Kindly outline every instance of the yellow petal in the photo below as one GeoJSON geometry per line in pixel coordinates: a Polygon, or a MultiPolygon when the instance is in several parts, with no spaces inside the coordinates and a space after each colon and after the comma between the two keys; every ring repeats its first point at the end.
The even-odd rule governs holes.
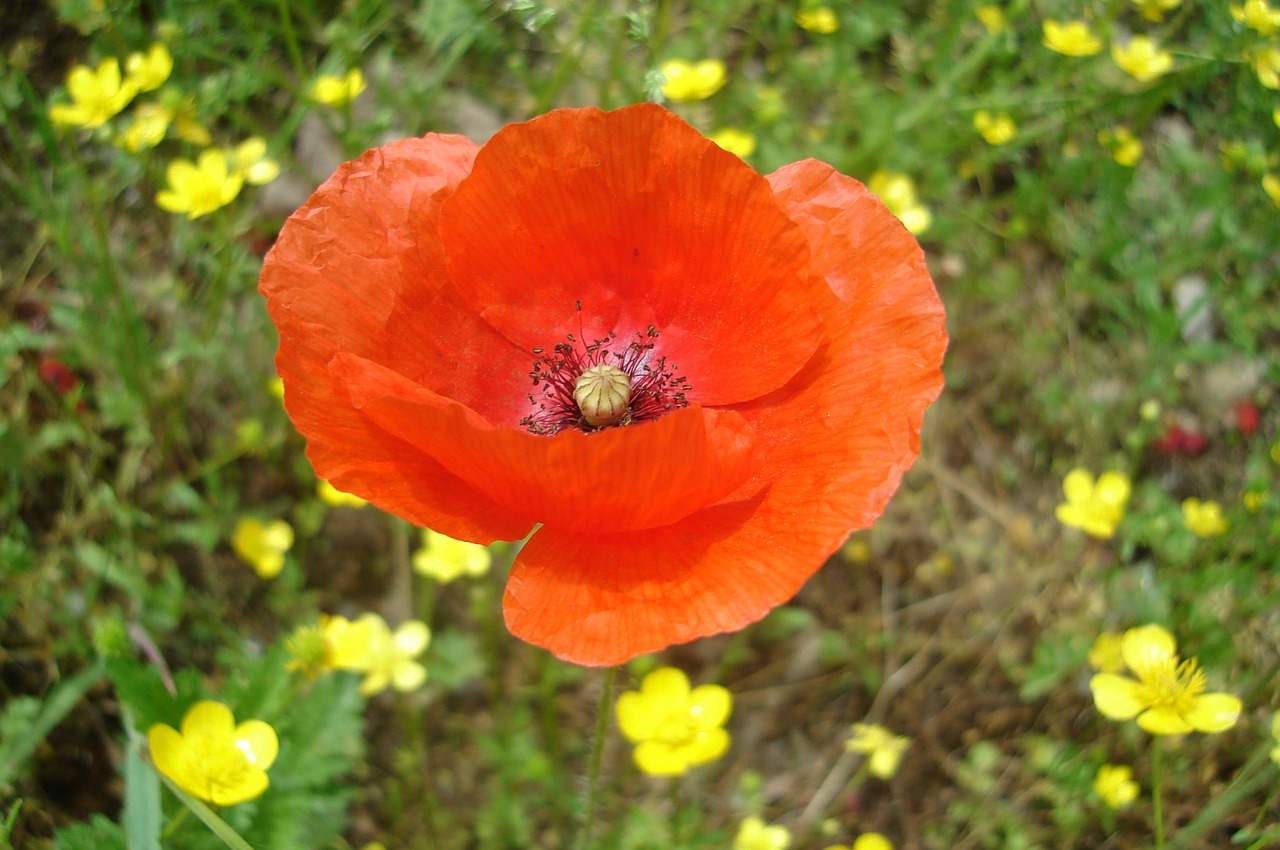
{"type": "Polygon", "coordinates": [[[235,744],[248,758],[255,767],[265,771],[275,760],[278,753],[279,742],[275,730],[267,723],[257,720],[249,720],[238,725],[235,730],[235,744]]]}
{"type": "Polygon", "coordinates": [[[423,622],[416,620],[411,620],[402,624],[396,631],[394,637],[395,645],[404,653],[410,656],[416,656],[424,650],[430,641],[430,632],[428,628],[423,622]]]}
{"type": "Polygon", "coordinates": [[[1186,716],[1186,720],[1195,730],[1205,733],[1218,733],[1233,727],[1237,722],[1242,709],[1242,702],[1235,696],[1223,693],[1211,693],[1201,695],[1196,699],[1194,707],[1186,716]]]}
{"type": "Polygon", "coordinates": [[[1083,468],[1077,468],[1070,471],[1063,480],[1063,492],[1070,504],[1075,505],[1087,503],[1091,499],[1094,485],[1093,475],[1083,468]]]}
{"type": "Polygon", "coordinates": [[[1193,727],[1179,714],[1169,706],[1155,706],[1138,716],[1137,723],[1143,730],[1155,735],[1173,735],[1184,734],[1193,731],[1193,727]]]}
{"type": "Polygon", "coordinates": [[[398,663],[392,672],[392,686],[403,694],[417,689],[424,683],[427,677],[426,668],[421,664],[411,661],[398,663]]]}
{"type": "Polygon", "coordinates": [[[220,806],[229,806],[258,797],[266,790],[269,784],[268,776],[263,770],[250,768],[237,776],[238,781],[233,784],[213,784],[210,789],[212,793],[211,801],[220,806]]]}
{"type": "Polygon", "coordinates": [[[181,733],[166,724],[155,724],[148,730],[147,737],[152,760],[159,772],[180,783],[178,776],[182,769],[185,745],[181,733]]]}
{"type": "Polygon", "coordinates": [[[679,669],[670,667],[662,667],[647,674],[641,684],[641,692],[645,698],[661,705],[682,705],[687,704],[690,692],[687,676],[679,669]]]}
{"type": "Polygon", "coordinates": [[[716,728],[698,734],[692,743],[684,749],[685,760],[692,765],[703,764],[717,759],[726,752],[730,744],[730,734],[722,728],[716,728]]]}
{"type": "Polygon", "coordinates": [[[1176,653],[1176,643],[1171,633],[1160,625],[1152,624],[1126,630],[1122,640],[1121,652],[1127,666],[1134,672],[1149,669],[1154,665],[1166,664],[1176,653]]]}
{"type": "Polygon", "coordinates": [[[629,691],[621,694],[617,701],[616,712],[621,733],[631,742],[641,742],[651,738],[659,720],[657,713],[651,711],[647,702],[640,692],[629,691]]]}
{"type": "Polygon", "coordinates": [[[235,727],[233,714],[227,706],[219,702],[205,700],[195,703],[186,713],[182,722],[182,733],[183,737],[202,736],[224,738],[228,740],[232,738],[235,727]]]}
{"type": "Polygon", "coordinates": [[[633,757],[638,768],[647,775],[662,776],[672,776],[684,774],[689,766],[688,760],[678,751],[661,742],[653,741],[644,741],[636,746],[633,757]]]}
{"type": "Polygon", "coordinates": [[[1108,673],[1100,673],[1093,676],[1089,683],[1097,709],[1107,718],[1117,720],[1126,720],[1134,717],[1147,706],[1139,697],[1140,683],[1127,677],[1108,673]]]}
{"type": "Polygon", "coordinates": [[[720,685],[708,684],[693,689],[689,696],[689,713],[698,729],[712,729],[723,725],[731,714],[732,699],[728,690],[720,685]]]}

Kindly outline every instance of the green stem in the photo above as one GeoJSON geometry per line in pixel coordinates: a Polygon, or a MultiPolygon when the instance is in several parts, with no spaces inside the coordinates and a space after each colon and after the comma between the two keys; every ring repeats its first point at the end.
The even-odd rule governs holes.
{"type": "Polygon", "coordinates": [[[1274,775],[1268,768],[1270,760],[1268,747],[1259,745],[1251,757],[1236,773],[1229,785],[1216,797],[1203,807],[1189,823],[1179,829],[1168,845],[1169,850],[1179,850],[1190,847],[1195,840],[1222,823],[1241,800],[1256,792],[1268,782],[1274,782],[1274,775]]]}
{"type": "Polygon", "coordinates": [[[597,20],[600,4],[599,0],[591,0],[579,17],[578,24],[573,36],[563,52],[557,65],[545,86],[539,91],[536,103],[535,114],[546,112],[567,81],[568,77],[577,69],[581,52],[586,44],[588,30],[597,20]]]}
{"type": "Polygon", "coordinates": [[[674,776],[670,778],[669,791],[671,810],[671,843],[673,850],[679,848],[682,840],[681,829],[680,794],[680,776],[674,776]]]}
{"type": "Polygon", "coordinates": [[[1155,842],[1156,850],[1164,850],[1164,828],[1162,784],[1161,740],[1159,736],[1152,736],[1152,793],[1155,842]]]}
{"type": "Polygon", "coordinates": [[[593,831],[597,801],[599,773],[603,755],[605,738],[608,730],[612,707],[612,694],[617,675],[617,667],[610,667],[604,675],[588,771],[588,782],[584,797],[584,819],[582,827],[573,845],[579,850],[588,850],[591,845],[591,835],[593,831]]]}
{"type": "Polygon", "coordinates": [[[289,10],[289,0],[277,0],[278,11],[287,49],[297,77],[299,86],[304,86],[308,76],[301,53],[289,10]]]}

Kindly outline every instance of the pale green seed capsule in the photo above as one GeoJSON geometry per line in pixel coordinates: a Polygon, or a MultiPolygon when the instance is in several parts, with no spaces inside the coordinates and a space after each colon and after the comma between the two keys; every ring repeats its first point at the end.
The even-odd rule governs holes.
{"type": "Polygon", "coordinates": [[[603,427],[616,424],[626,415],[631,395],[630,379],[622,369],[606,364],[598,364],[585,370],[576,380],[573,397],[588,424],[594,427],[603,427]]]}

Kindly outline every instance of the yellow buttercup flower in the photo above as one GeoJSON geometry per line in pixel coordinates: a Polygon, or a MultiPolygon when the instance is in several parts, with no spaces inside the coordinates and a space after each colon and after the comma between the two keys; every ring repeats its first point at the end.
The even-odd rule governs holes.
{"type": "Polygon", "coordinates": [[[1260,83],[1265,87],[1271,89],[1280,89],[1280,48],[1274,47],[1266,47],[1249,52],[1246,57],[1250,62],[1260,83]]]}
{"type": "Polygon", "coordinates": [[[681,670],[663,666],[645,676],[638,691],[624,692],[617,701],[616,712],[622,734],[636,745],[632,756],[638,768],[648,775],[682,775],[692,767],[718,759],[729,748],[730,736],[723,727],[731,712],[732,701],[729,691],[722,686],[710,684],[691,689],[687,678],[681,670]]]}
{"type": "Polygon", "coordinates": [[[1001,146],[1007,144],[1015,137],[1017,130],[1016,124],[1006,113],[993,114],[987,110],[980,110],[974,115],[973,122],[974,126],[986,142],[994,146],[1001,146]]]}
{"type": "Polygon", "coordinates": [[[230,168],[226,154],[222,150],[210,149],[202,152],[196,163],[183,159],[174,160],[167,169],[167,188],[156,195],[156,202],[161,208],[173,213],[186,214],[191,220],[212,212],[230,203],[238,194],[245,179],[241,173],[230,168]]]}
{"type": "Polygon", "coordinates": [[[791,843],[791,834],[785,827],[778,825],[767,825],[759,816],[749,816],[742,821],[733,841],[732,850],[787,850],[791,843]]]}
{"type": "Polygon", "coordinates": [[[1188,498],[1182,502],[1181,509],[1184,522],[1187,528],[1201,538],[1219,536],[1228,530],[1228,522],[1222,513],[1222,507],[1218,502],[1211,500],[1202,501],[1195,498],[1188,498]]]}
{"type": "Polygon", "coordinates": [[[659,69],[665,80],[661,87],[662,94],[673,102],[686,102],[706,99],[722,88],[728,78],[725,64],[721,60],[707,59],[694,63],[677,59],[664,62],[659,69]]]}
{"type": "Polygon", "coordinates": [[[266,141],[260,137],[250,137],[235,148],[232,158],[234,172],[242,176],[244,181],[253,185],[263,185],[274,180],[279,176],[280,168],[276,161],[266,156],[266,141]]]}
{"type": "Polygon", "coordinates": [[[1125,666],[1122,652],[1123,634],[1109,631],[1100,634],[1095,640],[1088,654],[1087,659],[1091,667],[1100,672],[1119,673],[1123,671],[1125,666]]]}
{"type": "Polygon", "coordinates": [[[1104,539],[1111,538],[1124,515],[1131,488],[1129,480],[1123,473],[1112,471],[1104,472],[1095,483],[1093,475],[1081,467],[1070,471],[1064,479],[1063,490],[1067,501],[1057,506],[1056,515],[1060,522],[1069,527],[1080,529],[1092,536],[1104,539]]]}
{"type": "Polygon", "coordinates": [[[1137,797],[1140,788],[1132,778],[1132,768],[1128,766],[1104,764],[1097,771],[1093,785],[1094,793],[1098,795],[1109,808],[1118,809],[1125,807],[1137,797]]]}
{"type": "Polygon", "coordinates": [[[1051,50],[1064,55],[1079,57],[1095,55],[1103,49],[1103,43],[1093,32],[1086,22],[1079,19],[1062,23],[1051,19],[1044,22],[1042,43],[1051,50]]]}
{"type": "Polygon", "coordinates": [[[891,778],[896,772],[906,750],[910,745],[910,739],[903,736],[896,736],[883,725],[858,723],[852,726],[852,736],[845,741],[844,746],[847,751],[866,755],[869,773],[883,779],[891,778]]]}
{"type": "Polygon", "coordinates": [[[744,159],[750,156],[756,149],[756,139],[754,135],[746,131],[736,128],[726,128],[710,135],[709,139],[725,150],[744,159]]]}
{"type": "Polygon", "coordinates": [[[417,620],[405,621],[393,633],[381,618],[373,614],[366,614],[354,623],[352,627],[359,627],[363,621],[369,624],[367,654],[357,669],[366,675],[360,689],[365,696],[378,693],[390,686],[401,692],[410,692],[421,686],[427,677],[426,668],[415,660],[430,643],[430,632],[425,623],[417,620]]]}
{"type": "Polygon", "coordinates": [[[1260,509],[1266,498],[1266,494],[1260,490],[1250,490],[1242,494],[1241,501],[1242,505],[1251,513],[1257,513],[1260,509]]]}
{"type": "Polygon", "coordinates": [[[824,848],[824,850],[894,850],[892,843],[882,834],[874,832],[861,834],[850,846],[835,845],[824,848]]]}
{"type": "Polygon", "coordinates": [[[1280,207],[1280,177],[1271,172],[1264,174],[1261,180],[1261,184],[1263,189],[1275,206],[1280,207]]]}
{"type": "Polygon", "coordinates": [[[1231,6],[1230,11],[1235,20],[1254,30],[1262,36],[1269,37],[1280,31],[1280,10],[1272,9],[1265,0],[1246,0],[1242,6],[1231,6]]]}
{"type": "Polygon", "coordinates": [[[830,7],[822,7],[803,9],[796,12],[794,18],[796,24],[806,31],[818,34],[830,34],[839,30],[839,21],[837,15],[830,7]]]}
{"type": "Polygon", "coordinates": [[[175,136],[180,139],[202,147],[210,145],[212,141],[210,133],[198,120],[196,103],[193,97],[187,97],[176,106],[173,127],[175,136]]]}
{"type": "Polygon", "coordinates": [[[1273,717],[1270,729],[1271,736],[1276,745],[1272,749],[1269,754],[1270,759],[1279,766],[1280,764],[1280,712],[1277,712],[1273,717]]]}
{"type": "Polygon", "coordinates": [[[367,83],[360,68],[352,68],[344,76],[322,75],[315,80],[308,91],[309,98],[316,102],[336,108],[342,107],[353,101],[367,89],[367,83]]]}
{"type": "Polygon", "coordinates": [[[1161,21],[1166,13],[1176,8],[1181,4],[1182,0],[1132,0],[1133,5],[1137,8],[1146,19],[1155,22],[1161,21]]]}
{"type": "Polygon", "coordinates": [[[1111,54],[1116,64],[1129,75],[1142,82],[1147,82],[1161,76],[1171,70],[1173,65],[1173,57],[1169,52],[1160,50],[1154,39],[1140,35],[1131,37],[1127,44],[1112,43],[1111,54]]]}
{"type": "Polygon", "coordinates": [[[284,641],[284,646],[291,659],[285,664],[285,669],[299,672],[311,680],[325,672],[335,669],[333,646],[326,634],[327,616],[323,615],[317,624],[300,626],[284,641]]]}
{"type": "Polygon", "coordinates": [[[73,67],[68,76],[66,85],[73,102],[69,104],[57,104],[49,108],[49,117],[53,123],[61,125],[74,125],[89,129],[101,126],[121,111],[138,92],[135,84],[122,80],[118,59],[111,58],[102,61],[95,70],[81,64],[73,67]]]}
{"type": "Polygon", "coordinates": [[[1113,158],[1117,163],[1125,167],[1133,167],[1141,160],[1144,150],[1142,143],[1133,134],[1127,127],[1119,126],[1109,129],[1105,128],[1099,131],[1097,137],[1100,143],[1107,147],[1113,158]]]}
{"type": "Polygon", "coordinates": [[[285,554],[291,547],[294,541],[294,534],[290,525],[281,519],[265,523],[255,518],[246,517],[238,521],[233,532],[232,541],[233,549],[239,557],[254,568],[261,578],[268,579],[273,578],[281,572],[285,559],[285,554]]]}
{"type": "Polygon", "coordinates": [[[1195,659],[1181,660],[1176,652],[1176,644],[1172,635],[1160,625],[1148,625],[1127,630],[1123,638],[1122,651],[1126,666],[1134,677],[1108,673],[1095,673],[1090,682],[1095,704],[1100,713],[1113,720],[1127,720],[1136,717],[1139,727],[1153,735],[1174,735],[1197,731],[1208,733],[1222,732],[1234,726],[1242,709],[1241,700],[1227,693],[1205,693],[1206,678],[1195,659]]]}
{"type": "Polygon", "coordinates": [[[927,231],[931,224],[931,213],[927,207],[918,201],[914,184],[908,175],[896,172],[878,171],[871,176],[866,185],[869,190],[878,196],[885,205],[903,224],[912,234],[919,235],[927,231]]]}
{"type": "Polygon", "coordinates": [[[1275,123],[1277,127],[1280,127],[1280,108],[1276,108],[1272,113],[1273,123],[1275,123]]]}
{"type": "Polygon", "coordinates": [[[422,547],[412,555],[412,566],[417,573],[442,583],[448,583],[462,576],[477,577],[485,574],[491,568],[492,556],[487,546],[456,540],[443,534],[423,528],[422,533],[422,547]]]}
{"type": "Polygon", "coordinates": [[[127,76],[125,80],[135,86],[137,91],[144,92],[157,89],[166,82],[172,72],[173,60],[166,46],[161,43],[156,43],[145,53],[133,53],[127,58],[125,66],[127,76]]]}
{"type": "Polygon", "coordinates": [[[994,4],[981,4],[974,9],[976,15],[988,33],[992,35],[1002,33],[1008,29],[1008,24],[1001,6],[994,4]]]}
{"type": "Polygon", "coordinates": [[[393,632],[382,617],[374,613],[367,613],[353,621],[341,616],[327,616],[322,618],[319,629],[322,640],[318,645],[312,634],[299,635],[293,669],[317,672],[332,670],[346,670],[361,673],[365,676],[360,689],[365,696],[380,692],[390,686],[401,692],[416,690],[427,679],[427,671],[416,659],[430,643],[430,630],[419,620],[406,621],[393,632]]]}
{"type": "Polygon", "coordinates": [[[339,490],[326,480],[319,480],[316,487],[317,495],[323,503],[332,507],[348,507],[361,508],[369,503],[365,500],[352,494],[339,490]]]}
{"type": "Polygon", "coordinates": [[[163,140],[174,117],[174,112],[162,103],[143,103],[133,109],[132,120],[128,127],[120,133],[119,143],[128,150],[135,153],[153,147],[163,140]]]}
{"type": "Polygon", "coordinates": [[[180,732],[165,724],[156,724],[147,731],[151,756],[157,770],[189,794],[220,806],[234,805],[257,797],[270,785],[267,773],[278,752],[278,739],[273,728],[263,721],[249,720],[236,725],[233,714],[227,706],[213,701],[200,701],[191,706],[183,718],[180,732]]]}

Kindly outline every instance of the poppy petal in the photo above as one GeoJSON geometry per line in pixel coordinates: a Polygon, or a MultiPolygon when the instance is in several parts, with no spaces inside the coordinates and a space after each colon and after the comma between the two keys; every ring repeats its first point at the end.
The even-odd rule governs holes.
{"type": "Polygon", "coordinates": [[[671,523],[722,499],[748,478],[754,441],[741,416],[730,411],[707,410],[696,406],[677,410],[654,421],[587,434],[570,430],[548,438],[514,428],[496,428],[466,407],[415,384],[388,369],[353,355],[340,354],[331,362],[331,371],[355,404],[376,427],[434,456],[443,467],[514,515],[568,531],[597,533],[649,528],[671,523]]]}
{"type": "Polygon", "coordinates": [[[706,635],[739,629],[790,598],[855,529],[873,524],[917,455],[924,411],[942,389],[941,364],[947,341],[943,309],[914,238],[862,184],[812,160],[786,167],[769,178],[784,206],[813,241],[813,268],[830,281],[833,295],[817,299],[831,339],[788,385],[760,400],[731,408],[742,414],[757,437],[753,475],[729,500],[671,525],[642,533],[590,537],[541,528],[518,554],[504,596],[504,614],[511,632],[570,661],[603,666],[706,635]],[[842,235],[837,239],[818,238],[821,220],[842,235]]]}
{"type": "Polygon", "coordinates": [[[444,204],[439,225],[452,280],[490,324],[522,348],[551,347],[571,333],[591,342],[613,332],[625,341],[653,326],[659,333],[655,349],[694,386],[690,398],[710,406],[756,398],[786,383],[820,343],[819,323],[811,303],[818,288],[807,270],[808,244],[775,201],[765,179],[671,113],[653,104],[641,104],[606,113],[596,109],[561,110],[499,131],[478,154],[470,175],[444,204]]]}
{"type": "Polygon", "coordinates": [[[347,351],[386,363],[423,384],[468,404],[508,404],[504,417],[518,420],[515,402],[489,390],[485,382],[502,373],[507,382],[526,381],[531,355],[516,349],[466,309],[443,283],[443,256],[433,234],[440,204],[468,172],[477,147],[463,137],[432,136],[393,143],[343,165],[289,220],[265,262],[260,287],[281,337],[276,366],[285,384],[285,405],[298,430],[308,439],[308,456],[321,478],[384,509],[457,538],[482,542],[523,537],[530,526],[462,482],[429,456],[375,428],[352,407],[326,366],[337,351],[347,351]]]}

